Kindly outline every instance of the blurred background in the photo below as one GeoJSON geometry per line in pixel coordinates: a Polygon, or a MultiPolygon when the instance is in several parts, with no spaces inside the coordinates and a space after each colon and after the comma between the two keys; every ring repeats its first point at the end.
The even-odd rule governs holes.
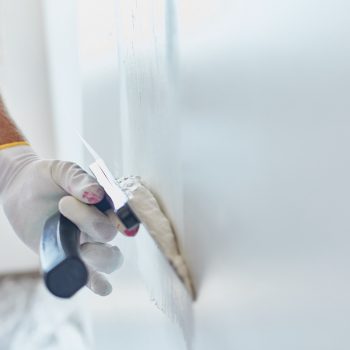
{"type": "MultiPolygon", "coordinates": [[[[193,349],[251,350],[308,349],[347,350],[350,346],[349,258],[350,138],[349,2],[341,0],[275,0],[200,1],[153,0],[149,1],[95,0],[0,0],[0,87],[12,116],[42,156],[75,161],[87,168],[89,161],[75,132],[81,133],[100,153],[117,176],[133,174],[140,175],[157,195],[177,231],[180,244],[193,276],[199,297],[193,306],[194,324],[193,349]]],[[[0,349],[69,349],[116,349],[186,349],[181,330],[158,310],[150,300],[137,267],[134,242],[118,236],[115,240],[125,255],[124,267],[112,276],[114,293],[102,299],[85,290],[68,302],[59,301],[48,294],[37,278],[38,260],[15,236],[5,218],[1,216],[0,272],[2,276],[0,287],[0,349]]]]}

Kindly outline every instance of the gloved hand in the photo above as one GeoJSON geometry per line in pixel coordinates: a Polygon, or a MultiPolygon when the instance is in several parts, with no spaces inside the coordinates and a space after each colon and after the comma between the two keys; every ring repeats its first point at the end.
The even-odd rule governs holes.
{"type": "Polygon", "coordinates": [[[103,188],[97,184],[95,179],[89,175],[77,165],[73,163],[55,160],[44,160],[39,158],[30,146],[18,146],[0,150],[0,194],[6,216],[20,239],[35,252],[39,252],[39,244],[45,221],[59,209],[61,213],[78,226],[82,233],[81,238],[81,255],[89,270],[89,280],[87,286],[94,292],[100,295],[108,295],[112,289],[111,285],[102,273],[110,273],[120,266],[122,262],[122,256],[119,249],[106,243],[113,239],[117,232],[116,226],[112,224],[110,219],[91,204],[96,204],[104,198],[103,188]]]}

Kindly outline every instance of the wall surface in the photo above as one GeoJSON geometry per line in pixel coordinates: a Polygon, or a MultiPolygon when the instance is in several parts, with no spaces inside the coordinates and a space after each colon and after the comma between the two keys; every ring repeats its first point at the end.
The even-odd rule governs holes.
{"type": "Polygon", "coordinates": [[[186,252],[195,275],[200,294],[196,307],[197,349],[212,349],[219,343],[221,349],[343,349],[349,348],[349,256],[347,248],[349,244],[349,134],[350,128],[348,95],[350,72],[348,64],[350,46],[347,38],[350,30],[345,14],[349,9],[348,3],[342,1],[330,2],[285,1],[278,4],[274,1],[202,2],[192,2],[192,12],[184,1],[178,13],[182,107],[185,163],[183,176],[185,199],[185,217],[187,241],[186,252]]]}
{"type": "Polygon", "coordinates": [[[349,25],[347,19],[349,4],[343,1],[234,1],[154,1],[146,4],[136,1],[120,2],[119,19],[122,111],[124,171],[142,175],[161,199],[177,230],[187,260],[191,268],[198,291],[198,301],[194,304],[196,333],[194,349],[344,349],[350,347],[349,328],[349,194],[349,88],[349,25]]]}

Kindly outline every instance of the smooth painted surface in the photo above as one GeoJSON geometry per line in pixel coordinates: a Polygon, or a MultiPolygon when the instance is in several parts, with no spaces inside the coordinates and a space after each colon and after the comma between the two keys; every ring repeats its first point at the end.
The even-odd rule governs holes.
{"type": "Polygon", "coordinates": [[[346,2],[265,1],[207,2],[191,1],[189,5],[184,0],[179,8],[180,87],[184,138],[183,156],[185,160],[183,178],[185,189],[185,213],[193,212],[185,217],[187,243],[185,247],[200,293],[196,307],[197,325],[196,349],[211,349],[217,346],[223,349],[347,349],[349,345],[349,253],[349,169],[348,158],[350,122],[348,117],[350,106],[348,97],[350,73],[348,63],[350,47],[347,37],[350,30],[345,13],[350,9],[346,2]]]}
{"type": "Polygon", "coordinates": [[[136,1],[123,4],[120,13],[122,48],[125,129],[128,135],[125,159],[128,171],[135,171],[145,177],[158,194],[179,231],[180,239],[194,276],[199,295],[195,308],[196,335],[194,349],[347,349],[349,345],[349,230],[349,172],[348,157],[350,123],[349,118],[349,52],[347,13],[350,8],[346,2],[258,1],[181,1],[174,4],[170,1],[153,1],[145,6],[136,1]]]}

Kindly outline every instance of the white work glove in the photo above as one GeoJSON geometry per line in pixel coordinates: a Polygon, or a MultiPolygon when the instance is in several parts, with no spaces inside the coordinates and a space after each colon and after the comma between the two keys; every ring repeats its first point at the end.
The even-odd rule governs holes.
{"type": "Polygon", "coordinates": [[[50,216],[59,210],[65,216],[79,227],[82,233],[81,238],[81,255],[89,270],[89,279],[87,285],[94,293],[101,295],[108,295],[113,288],[102,273],[110,273],[119,267],[122,262],[122,255],[119,249],[106,243],[114,238],[117,232],[116,226],[112,224],[110,219],[91,204],[96,204],[104,198],[103,188],[97,184],[95,179],[89,175],[74,163],[55,160],[44,160],[39,158],[30,146],[18,146],[0,150],[0,194],[6,216],[17,234],[24,243],[38,254],[40,240],[45,222],[50,216]]]}

